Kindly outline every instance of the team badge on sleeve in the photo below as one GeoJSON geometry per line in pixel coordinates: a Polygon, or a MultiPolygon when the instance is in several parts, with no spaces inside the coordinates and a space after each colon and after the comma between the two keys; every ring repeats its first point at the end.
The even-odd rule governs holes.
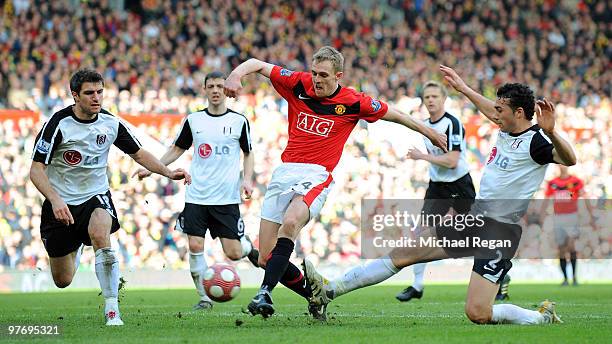
{"type": "Polygon", "coordinates": [[[280,75],[286,77],[288,77],[292,75],[293,73],[293,71],[283,68],[280,71],[280,75]]]}
{"type": "Polygon", "coordinates": [[[41,153],[42,154],[47,154],[49,151],[51,146],[50,143],[42,139],[40,139],[36,147],[37,152],[41,153]]]}
{"type": "Polygon", "coordinates": [[[375,112],[381,109],[381,105],[380,101],[376,100],[372,100],[371,103],[372,110],[375,112]]]}
{"type": "Polygon", "coordinates": [[[461,144],[462,138],[461,140],[461,135],[457,134],[453,134],[455,135],[451,135],[451,144],[453,145],[457,145],[461,144]]]}

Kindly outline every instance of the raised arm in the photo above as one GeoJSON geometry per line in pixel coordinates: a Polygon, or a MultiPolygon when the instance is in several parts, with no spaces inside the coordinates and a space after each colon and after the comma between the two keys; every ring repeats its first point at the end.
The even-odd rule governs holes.
{"type": "Polygon", "coordinates": [[[225,81],[224,92],[228,97],[236,97],[240,92],[242,88],[241,82],[241,78],[252,73],[256,72],[270,79],[270,75],[274,66],[270,63],[264,62],[254,58],[251,58],[238,66],[233,70],[225,81]]]}
{"type": "Polygon", "coordinates": [[[454,89],[467,97],[478,109],[482,113],[490,120],[495,123],[493,116],[496,111],[494,107],[495,102],[485,97],[469,87],[459,76],[453,69],[447,66],[440,65],[439,69],[443,74],[445,79],[454,89]]]}
{"type": "Polygon", "coordinates": [[[392,122],[400,124],[408,128],[418,132],[425,136],[436,146],[440,148],[445,152],[449,151],[448,150],[447,145],[447,139],[446,135],[439,133],[433,129],[426,126],[421,122],[416,120],[412,117],[394,108],[389,107],[388,111],[381,119],[392,122]]]}
{"type": "Polygon", "coordinates": [[[555,117],[554,113],[555,109],[553,104],[546,99],[536,101],[536,115],[538,124],[551,141],[553,147],[553,160],[557,163],[567,166],[575,165],[577,161],[576,155],[570,143],[559,135],[558,131],[555,128],[555,117]]]}

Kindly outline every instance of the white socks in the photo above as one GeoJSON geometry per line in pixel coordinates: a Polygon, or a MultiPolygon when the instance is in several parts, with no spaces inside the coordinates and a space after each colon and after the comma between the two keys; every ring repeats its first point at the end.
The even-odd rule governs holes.
{"type": "Polygon", "coordinates": [[[207,268],[207,264],[204,255],[204,251],[196,253],[190,252],[189,255],[190,272],[196,288],[198,293],[203,301],[212,301],[207,295],[204,289],[202,282],[203,275],[207,268]]]}
{"type": "Polygon", "coordinates": [[[512,304],[494,304],[492,311],[492,322],[500,324],[520,324],[524,325],[541,324],[545,322],[544,316],[539,311],[528,310],[512,304]]]}
{"type": "Polygon", "coordinates": [[[251,243],[246,237],[247,236],[242,236],[241,240],[240,238],[240,242],[242,249],[242,258],[243,258],[249,255],[253,248],[253,247],[251,243]]]}
{"type": "Polygon", "coordinates": [[[330,282],[331,297],[334,298],[354,290],[379,283],[387,279],[396,274],[399,270],[393,264],[389,256],[386,256],[381,258],[372,260],[366,263],[351,269],[342,276],[330,282]]]}
{"type": "Polygon", "coordinates": [[[81,244],[81,245],[76,251],[75,259],[74,264],[74,273],[76,273],[80,264],[80,260],[82,253],[84,249],[84,244],[81,244]]]}
{"type": "Polygon", "coordinates": [[[426,263],[421,263],[413,265],[414,281],[412,285],[413,288],[419,292],[423,290],[424,284],[424,273],[426,265],[426,263]]]}
{"type": "Polygon", "coordinates": [[[115,252],[109,247],[98,249],[95,253],[95,271],[100,284],[103,296],[105,300],[105,314],[112,310],[118,312],[118,296],[119,274],[119,264],[115,252]]]}

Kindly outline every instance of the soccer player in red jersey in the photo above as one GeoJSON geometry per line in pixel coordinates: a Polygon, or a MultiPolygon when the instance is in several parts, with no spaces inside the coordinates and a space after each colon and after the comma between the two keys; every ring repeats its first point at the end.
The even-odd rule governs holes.
{"type": "MultiPolygon", "coordinates": [[[[575,241],[579,234],[578,223],[578,200],[583,194],[583,189],[584,185],[581,179],[568,173],[568,167],[561,165],[559,167],[559,176],[553,179],[547,183],[545,195],[547,199],[543,201],[542,208],[540,212],[544,218],[549,204],[548,199],[553,199],[554,217],[554,229],[556,242],[559,248],[560,262],[560,266],[564,277],[563,286],[569,285],[567,275],[567,257],[568,253],[572,267],[573,285],[578,285],[576,272],[577,256],[575,246],[575,241]]],[[[591,205],[589,201],[585,199],[584,201],[591,220],[591,225],[594,226],[595,222],[591,205]]]]}
{"type": "Polygon", "coordinates": [[[294,249],[294,243],[300,231],[310,220],[318,215],[333,184],[332,172],[340,159],[344,145],[356,124],[362,119],[372,122],[382,119],[401,124],[426,136],[437,146],[446,151],[446,136],[378,100],[356,90],[338,85],[343,73],[344,58],[341,53],[327,45],[314,54],[310,73],[293,71],[252,58],[236,67],[226,80],[225,91],[227,96],[236,97],[241,89],[241,78],[255,72],[269,78],[274,88],[289,103],[288,118],[288,143],[281,157],[283,162],[274,172],[266,192],[261,212],[259,265],[266,270],[260,290],[247,307],[252,315],[261,314],[265,319],[274,313],[271,292],[279,281],[302,296],[309,300],[309,311],[316,317],[322,314],[316,303],[312,302],[312,293],[301,272],[289,259],[294,249]]]}

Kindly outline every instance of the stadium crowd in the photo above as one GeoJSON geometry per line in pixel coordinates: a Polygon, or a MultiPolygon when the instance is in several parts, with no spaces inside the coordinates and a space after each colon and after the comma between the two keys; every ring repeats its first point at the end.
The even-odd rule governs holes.
{"type": "MultiPolygon", "coordinates": [[[[69,75],[80,66],[95,66],[106,77],[105,106],[114,113],[187,113],[205,105],[198,92],[204,74],[216,68],[224,71],[251,56],[297,69],[308,69],[308,58],[316,48],[329,42],[341,50],[347,60],[344,84],[372,93],[419,117],[426,113],[416,98],[424,81],[439,77],[436,67],[442,62],[455,66],[469,83],[493,98],[495,87],[508,80],[529,83],[539,96],[549,97],[557,103],[558,122],[574,141],[580,160],[574,172],[586,181],[586,197],[604,200],[611,189],[609,144],[612,137],[610,91],[610,12],[605,2],[569,1],[554,6],[554,2],[504,1],[500,3],[463,1],[394,1],[367,9],[366,2],[309,1],[291,4],[277,1],[214,1],[203,1],[194,9],[194,1],[146,2],[154,8],[136,8],[129,11],[111,10],[112,2],[77,2],[6,1],[0,24],[0,108],[29,109],[47,116],[72,102],[67,89],[69,75]]],[[[422,198],[427,184],[427,163],[405,159],[400,144],[403,137],[384,137],[368,131],[365,124],[356,128],[346,146],[344,156],[334,176],[336,184],[318,220],[301,233],[297,254],[338,263],[352,263],[360,257],[359,204],[362,198],[422,198]]],[[[111,191],[123,226],[116,239],[123,267],[186,268],[187,241],[183,234],[172,229],[184,202],[184,185],[153,177],[141,182],[129,177],[136,169],[131,159],[116,156],[110,164],[111,191]]],[[[0,269],[46,268],[47,258],[39,236],[41,196],[27,178],[34,137],[43,124],[25,118],[0,122],[0,269]]],[[[268,85],[254,78],[247,80],[244,95],[228,107],[244,113],[250,119],[256,161],[256,189],[251,200],[242,205],[247,234],[257,241],[260,205],[267,182],[286,142],[286,105],[268,85]]],[[[472,177],[477,185],[496,129],[480,117],[465,99],[451,97],[447,106],[465,122],[472,177]]],[[[594,257],[609,257],[609,245],[601,245],[601,240],[611,236],[605,228],[582,239],[582,245],[594,257]]],[[[178,127],[139,126],[138,137],[147,135],[169,146],[178,127]]],[[[214,260],[223,260],[222,250],[209,242],[206,253],[214,260]]],[[[92,266],[94,253],[87,249],[82,256],[83,266],[92,266]]],[[[548,172],[551,177],[557,172],[552,167],[548,172]]]]}

